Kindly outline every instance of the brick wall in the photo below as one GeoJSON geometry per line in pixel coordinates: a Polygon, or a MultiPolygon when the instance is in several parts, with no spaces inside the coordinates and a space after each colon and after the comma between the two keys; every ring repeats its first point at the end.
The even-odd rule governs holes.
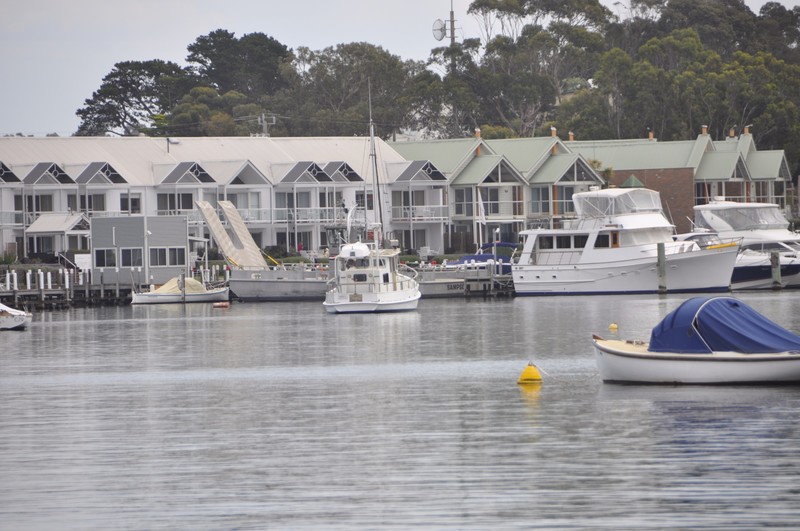
{"type": "Polygon", "coordinates": [[[623,183],[633,174],[646,188],[660,192],[662,205],[665,214],[670,221],[675,224],[678,233],[691,232],[691,224],[689,220],[694,218],[693,210],[694,202],[694,175],[690,168],[682,169],[632,170],[615,171],[610,181],[610,185],[619,186],[623,183]]]}

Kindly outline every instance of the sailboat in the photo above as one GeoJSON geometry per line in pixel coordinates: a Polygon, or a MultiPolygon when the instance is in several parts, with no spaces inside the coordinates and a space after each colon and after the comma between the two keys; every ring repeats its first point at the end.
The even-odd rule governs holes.
{"type": "Polygon", "coordinates": [[[416,277],[416,271],[401,265],[399,259],[400,250],[397,245],[387,247],[382,232],[382,213],[374,136],[374,124],[372,119],[370,102],[370,154],[373,177],[373,185],[381,223],[374,224],[369,232],[373,237],[372,241],[358,241],[343,245],[334,261],[335,267],[334,277],[328,282],[328,288],[323,305],[328,313],[366,313],[416,310],[421,295],[416,277]]]}

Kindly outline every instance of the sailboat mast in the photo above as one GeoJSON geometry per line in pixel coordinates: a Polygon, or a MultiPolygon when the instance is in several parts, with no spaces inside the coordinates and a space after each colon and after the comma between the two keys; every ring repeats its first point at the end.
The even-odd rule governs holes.
{"type": "Polygon", "coordinates": [[[373,179],[374,201],[376,203],[378,212],[378,221],[380,224],[379,235],[380,233],[380,240],[378,240],[379,247],[383,247],[383,217],[380,185],[379,181],[375,142],[374,128],[374,124],[372,116],[371,93],[371,83],[368,79],[369,122],[370,142],[370,154],[373,179]]]}

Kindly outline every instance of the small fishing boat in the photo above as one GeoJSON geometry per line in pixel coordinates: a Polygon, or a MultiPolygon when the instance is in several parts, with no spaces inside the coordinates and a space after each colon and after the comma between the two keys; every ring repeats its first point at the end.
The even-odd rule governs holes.
{"type": "Polygon", "coordinates": [[[340,253],[335,260],[335,276],[330,281],[323,305],[328,313],[348,313],[381,312],[416,310],[421,295],[416,278],[416,271],[410,268],[404,268],[399,263],[399,248],[386,249],[378,247],[375,243],[356,242],[342,246],[340,253]]]}
{"type": "Polygon", "coordinates": [[[20,330],[24,329],[30,325],[32,320],[32,314],[29,312],[13,308],[0,303],[0,330],[20,330]]]}
{"type": "Polygon", "coordinates": [[[706,384],[800,382],[800,337],[768,319],[738,299],[726,296],[690,298],[667,315],[652,331],[649,342],[632,340],[603,339],[597,335],[593,336],[597,365],[601,378],[607,382],[706,384]]]}
{"type": "Polygon", "coordinates": [[[201,282],[189,277],[183,279],[183,287],[179,277],[175,277],[160,287],[148,292],[132,292],[132,304],[153,304],[176,303],[220,302],[229,300],[229,290],[227,286],[209,289],[201,282]]]}

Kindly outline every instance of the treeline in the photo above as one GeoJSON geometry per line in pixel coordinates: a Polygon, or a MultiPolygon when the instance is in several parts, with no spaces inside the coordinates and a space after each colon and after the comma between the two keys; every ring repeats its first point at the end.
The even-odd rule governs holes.
{"type": "Polygon", "coordinates": [[[614,139],[646,136],[649,131],[661,140],[692,139],[704,124],[716,140],[749,124],[760,149],[785,149],[790,162],[800,160],[800,8],[769,1],[756,15],[740,0],[632,0],[615,3],[612,11],[595,0],[473,0],[468,12],[482,21],[485,35],[433,50],[427,62],[404,60],[380,47],[365,43],[342,44],[316,51],[301,47],[293,51],[263,32],[238,36],[220,28],[188,45],[187,67],[160,60],[119,62],[77,113],[82,120],[77,135],[134,134],[189,136],[247,135],[266,132],[275,136],[365,135],[370,103],[378,134],[385,138],[406,129],[434,138],[464,137],[480,127],[485,138],[547,135],[553,125],[561,132],[574,131],[578,139],[614,139]]]}

